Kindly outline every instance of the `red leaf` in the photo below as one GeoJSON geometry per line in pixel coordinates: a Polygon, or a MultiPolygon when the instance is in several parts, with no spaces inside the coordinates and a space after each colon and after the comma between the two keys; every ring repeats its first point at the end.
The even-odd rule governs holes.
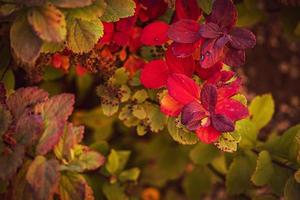
{"type": "Polygon", "coordinates": [[[199,139],[203,142],[209,144],[214,142],[217,141],[217,140],[221,134],[222,133],[218,131],[214,128],[210,126],[208,127],[202,127],[198,129],[197,129],[196,133],[199,139]]]}
{"type": "Polygon", "coordinates": [[[198,101],[194,101],[184,106],[182,110],[181,120],[182,124],[186,126],[189,130],[194,131],[198,129],[201,125],[201,120],[205,117],[207,116],[204,109],[198,101]]]}
{"type": "Polygon", "coordinates": [[[167,81],[167,86],[169,94],[177,101],[182,104],[185,105],[193,101],[198,100],[200,95],[200,91],[199,87],[194,81],[194,80],[182,74],[176,74],[177,73],[170,75],[170,76],[167,81]]]}
{"type": "Polygon", "coordinates": [[[199,20],[197,19],[201,16],[201,12],[200,8],[199,8],[196,0],[176,0],[175,7],[176,15],[178,19],[186,19],[199,20]]]}
{"type": "Polygon", "coordinates": [[[215,129],[220,132],[230,132],[234,131],[234,125],[232,121],[224,115],[220,114],[213,114],[211,118],[212,124],[215,129]]]}
{"type": "Polygon", "coordinates": [[[22,165],[25,152],[25,149],[23,145],[18,145],[18,144],[11,150],[7,150],[10,152],[1,152],[0,157],[0,180],[6,180],[12,177],[16,172],[18,168],[22,165]]]}
{"type": "Polygon", "coordinates": [[[207,38],[213,39],[214,38],[219,38],[217,37],[221,36],[222,32],[220,29],[220,28],[217,24],[210,22],[209,23],[201,25],[199,31],[199,33],[202,37],[207,38]]]}
{"type": "Polygon", "coordinates": [[[165,43],[168,40],[167,33],[169,26],[167,23],[161,21],[157,21],[150,24],[149,24],[143,29],[141,38],[141,42],[146,45],[161,45],[165,43]]]}
{"type": "Polygon", "coordinates": [[[229,36],[230,35],[227,34],[223,35],[224,36],[218,38],[215,43],[216,44],[214,44],[216,48],[223,48],[230,40],[229,36]]]}
{"type": "Polygon", "coordinates": [[[86,68],[83,67],[78,63],[75,68],[76,74],[80,77],[81,77],[87,73],[88,72],[86,68]]]}
{"type": "Polygon", "coordinates": [[[241,103],[235,100],[231,99],[224,99],[224,100],[217,103],[216,108],[216,113],[225,115],[227,117],[231,120],[235,122],[235,121],[240,120],[247,117],[249,114],[247,107],[241,103]]]}
{"type": "Polygon", "coordinates": [[[120,32],[116,32],[113,34],[113,38],[112,39],[115,43],[116,44],[119,46],[126,46],[128,44],[130,37],[129,33],[120,32]]]}
{"type": "Polygon", "coordinates": [[[168,5],[165,1],[159,0],[139,0],[140,4],[141,2],[142,7],[139,14],[139,17],[142,22],[145,22],[149,20],[155,19],[160,16],[164,14],[168,7],[168,5]]]}
{"type": "Polygon", "coordinates": [[[180,43],[193,43],[200,39],[200,37],[199,30],[200,26],[196,21],[192,20],[181,20],[171,25],[170,26],[168,32],[168,37],[174,41],[180,43]]]}
{"type": "Polygon", "coordinates": [[[75,102],[74,95],[70,94],[59,94],[61,95],[54,96],[52,97],[48,100],[44,102],[37,104],[35,108],[35,112],[41,114],[44,120],[50,120],[50,122],[55,120],[58,121],[66,121],[71,114],[72,114],[73,108],[75,102]]]}
{"type": "Polygon", "coordinates": [[[14,137],[16,140],[18,144],[23,144],[21,145],[28,146],[33,145],[33,144],[40,136],[43,132],[44,128],[44,124],[41,115],[31,114],[31,110],[27,110],[29,111],[23,113],[23,114],[20,118],[16,123],[16,128],[14,133],[14,137]]]}
{"type": "Polygon", "coordinates": [[[99,43],[105,44],[109,43],[112,39],[114,31],[114,24],[112,23],[103,22],[104,29],[104,33],[103,37],[99,40],[99,43]]]}
{"type": "Polygon", "coordinates": [[[240,88],[241,83],[241,79],[239,78],[237,78],[237,79],[229,84],[224,85],[220,87],[217,89],[218,95],[218,101],[221,101],[225,99],[229,98],[238,93],[238,92],[240,88]]]}
{"type": "Polygon", "coordinates": [[[38,142],[38,144],[36,148],[36,153],[39,155],[44,155],[48,153],[49,151],[53,149],[55,145],[59,142],[59,140],[63,133],[65,123],[63,122],[65,121],[55,121],[54,119],[54,121],[48,124],[47,125],[38,142]]]}
{"type": "Polygon", "coordinates": [[[58,188],[59,194],[62,200],[83,200],[94,199],[93,196],[93,192],[91,188],[89,186],[85,179],[81,174],[73,172],[67,171],[66,172],[61,174],[61,177],[59,182],[59,186],[58,188]]]}
{"type": "Polygon", "coordinates": [[[187,44],[180,43],[174,42],[168,47],[172,50],[173,55],[179,57],[183,58],[186,57],[191,56],[195,50],[195,45],[191,43],[187,44]]]}
{"type": "Polygon", "coordinates": [[[52,57],[51,63],[54,68],[60,68],[62,64],[62,59],[60,54],[59,53],[55,53],[52,57]]]}
{"type": "Polygon", "coordinates": [[[224,59],[224,63],[229,66],[233,66],[235,67],[243,65],[245,62],[245,51],[243,50],[236,50],[232,48],[229,48],[226,54],[224,59]]]}
{"type": "Polygon", "coordinates": [[[248,48],[252,48],[254,47],[256,43],[256,39],[254,34],[250,31],[246,29],[242,28],[233,28],[230,32],[231,39],[230,43],[232,47],[243,50],[248,48]]]}
{"type": "Polygon", "coordinates": [[[131,78],[132,77],[133,77],[138,70],[142,68],[145,64],[144,60],[139,58],[132,55],[131,54],[125,62],[123,66],[129,73],[131,78]]]}
{"type": "Polygon", "coordinates": [[[21,88],[17,90],[16,91],[16,92],[9,96],[7,100],[7,105],[12,114],[16,120],[20,117],[28,106],[32,106],[39,102],[41,102],[47,99],[48,97],[48,93],[36,87],[28,87],[26,88],[21,88]]]}
{"type": "Polygon", "coordinates": [[[223,64],[220,62],[217,63],[211,67],[206,69],[207,68],[203,68],[199,66],[196,67],[196,72],[198,75],[202,80],[206,80],[210,78],[216,74],[221,72],[220,71],[222,68],[223,64]]]}
{"type": "Polygon", "coordinates": [[[216,104],[217,104],[217,90],[216,86],[215,86],[211,84],[205,84],[202,89],[201,92],[201,103],[204,108],[210,112],[214,112],[216,104]]]}
{"type": "Polygon", "coordinates": [[[237,17],[237,11],[232,1],[230,0],[215,0],[212,8],[212,12],[208,19],[209,22],[213,22],[219,25],[222,29],[225,28],[229,29],[236,23],[237,17]]]}
{"type": "Polygon", "coordinates": [[[220,48],[215,45],[216,39],[210,39],[206,41],[205,41],[202,47],[201,52],[200,60],[200,64],[202,68],[209,68],[216,64],[216,63],[221,61],[224,56],[223,52],[224,48],[220,48]]]}
{"type": "Polygon", "coordinates": [[[54,159],[48,160],[46,160],[46,158],[42,156],[37,156],[34,161],[30,165],[26,175],[26,179],[30,185],[32,189],[34,198],[36,199],[43,200],[52,199],[57,185],[59,180],[60,173],[59,172],[59,165],[58,161],[54,159]]]}
{"type": "Polygon", "coordinates": [[[167,79],[169,75],[169,72],[168,67],[165,61],[161,60],[154,60],[146,64],[145,65],[143,69],[142,69],[140,78],[141,82],[146,88],[150,88],[155,89],[160,88],[166,85],[167,79]]]}
{"type": "Polygon", "coordinates": [[[175,117],[179,115],[182,109],[183,105],[178,102],[174,99],[168,94],[167,94],[161,99],[160,104],[160,110],[165,114],[169,116],[175,117]]]}
{"type": "Polygon", "coordinates": [[[71,114],[73,110],[74,102],[74,96],[70,94],[62,94],[53,97],[46,101],[35,106],[35,113],[40,113],[45,123],[45,129],[38,143],[36,150],[38,154],[43,155],[52,149],[58,142],[63,132],[65,124],[68,118],[71,114]]]}
{"type": "Polygon", "coordinates": [[[166,61],[168,66],[171,73],[177,73],[184,74],[190,77],[191,77],[194,71],[195,67],[194,60],[192,56],[184,57],[185,58],[177,57],[173,54],[173,53],[170,46],[166,52],[166,61]]]}

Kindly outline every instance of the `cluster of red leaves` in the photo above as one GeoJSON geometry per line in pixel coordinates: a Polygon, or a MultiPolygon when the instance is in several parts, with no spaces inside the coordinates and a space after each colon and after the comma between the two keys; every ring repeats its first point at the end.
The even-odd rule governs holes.
{"type": "Polygon", "coordinates": [[[156,21],[146,26],[143,30],[141,40],[144,45],[161,45],[167,42],[172,42],[166,51],[164,60],[154,60],[146,64],[142,70],[141,75],[141,82],[145,87],[154,89],[167,88],[167,93],[161,100],[161,111],[167,115],[173,117],[180,116],[182,124],[191,131],[195,131],[200,140],[206,143],[211,143],[216,141],[222,133],[234,131],[234,123],[238,120],[242,119],[248,116],[248,112],[247,107],[232,97],[238,93],[241,82],[233,71],[224,70],[224,64],[231,66],[237,66],[242,65],[245,61],[245,49],[254,47],[256,42],[254,34],[248,30],[241,28],[234,27],[237,17],[237,12],[235,7],[231,0],[216,0],[214,2],[211,14],[205,18],[205,24],[198,24],[201,13],[194,0],[188,1],[176,0],[176,15],[174,19],[174,23],[170,25],[160,21],[156,21]],[[195,73],[202,81],[200,85],[192,78],[195,73]]]}

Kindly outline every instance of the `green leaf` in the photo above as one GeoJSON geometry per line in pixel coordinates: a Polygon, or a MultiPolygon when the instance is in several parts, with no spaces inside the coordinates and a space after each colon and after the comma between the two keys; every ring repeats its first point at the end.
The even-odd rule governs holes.
{"type": "Polygon", "coordinates": [[[274,107],[275,107],[273,98],[272,97],[270,94],[265,94],[267,95],[258,96],[253,99],[249,107],[252,122],[256,125],[256,127],[258,130],[262,128],[267,125],[272,118],[272,117],[274,113],[274,107]]]}
{"type": "Polygon", "coordinates": [[[234,195],[241,194],[247,191],[250,185],[250,178],[255,169],[256,159],[256,155],[251,152],[246,152],[242,154],[235,157],[229,168],[229,170],[226,176],[226,189],[228,193],[234,195]]]}
{"type": "Polygon", "coordinates": [[[103,114],[102,109],[101,107],[97,107],[92,110],[86,111],[80,111],[74,114],[73,121],[79,124],[82,124],[91,129],[93,133],[92,137],[93,141],[105,140],[106,139],[111,135],[113,126],[114,118],[115,117],[107,117],[103,114]]]}
{"type": "Polygon", "coordinates": [[[120,90],[121,96],[120,101],[122,102],[126,102],[130,99],[131,95],[131,90],[127,85],[123,85],[121,86],[119,92],[120,90]]]}
{"type": "Polygon", "coordinates": [[[80,8],[76,8],[74,9],[68,10],[68,16],[84,20],[93,20],[98,18],[102,16],[106,7],[106,4],[104,0],[95,0],[95,1],[92,5],[80,8]]]}
{"type": "Polygon", "coordinates": [[[119,178],[119,180],[123,182],[130,181],[136,181],[138,178],[140,174],[140,169],[136,168],[131,168],[133,169],[129,169],[121,172],[118,178],[119,178]]]}
{"type": "Polygon", "coordinates": [[[64,49],[64,43],[60,43],[46,42],[44,41],[42,46],[41,53],[53,53],[61,51],[64,49]]]}
{"type": "Polygon", "coordinates": [[[112,104],[110,104],[104,103],[101,104],[102,110],[104,115],[109,116],[111,116],[118,112],[119,108],[119,104],[110,103],[112,104]]]}
{"type": "Polygon", "coordinates": [[[10,36],[11,46],[17,58],[18,58],[23,62],[27,64],[34,64],[38,57],[39,57],[42,46],[42,40],[34,33],[29,24],[24,16],[18,16],[20,17],[16,18],[11,27],[10,32],[10,36]]]}
{"type": "Polygon", "coordinates": [[[190,151],[189,155],[190,159],[196,164],[201,165],[205,165],[209,163],[213,160],[218,156],[219,156],[219,151],[213,145],[205,144],[200,142],[190,151]]]}
{"type": "Polygon", "coordinates": [[[142,163],[147,163],[143,168],[140,182],[146,185],[150,185],[160,187],[162,187],[169,181],[175,180],[182,176],[186,168],[189,161],[188,156],[187,147],[180,145],[176,145],[173,141],[169,139],[166,134],[158,134],[151,140],[147,144],[147,148],[145,148],[145,141],[136,144],[136,152],[140,152],[136,155],[138,160],[142,163]],[[171,156],[175,154],[177,156],[171,156]]]}
{"type": "Polygon", "coordinates": [[[200,7],[205,13],[206,14],[210,14],[212,9],[213,0],[197,0],[198,4],[200,7]]]}
{"type": "Polygon", "coordinates": [[[55,154],[57,158],[63,161],[65,160],[69,161],[71,158],[71,151],[77,143],[78,144],[83,139],[84,129],[84,127],[82,126],[75,127],[74,125],[70,123],[65,126],[63,135],[61,136],[59,141],[57,145],[55,146],[54,151],[55,154]]]}
{"type": "Polygon", "coordinates": [[[114,175],[118,173],[123,170],[128,160],[130,155],[130,151],[117,151],[113,149],[112,149],[109,155],[105,166],[108,172],[112,175],[114,175]]]}
{"type": "Polygon", "coordinates": [[[132,0],[110,0],[108,1],[107,2],[107,8],[106,6],[105,12],[101,19],[106,22],[113,22],[117,21],[121,18],[124,18],[129,17],[134,15],[135,9],[136,6],[134,1],[132,0]]]}
{"type": "Polygon", "coordinates": [[[41,7],[35,7],[29,10],[27,16],[29,24],[33,27],[33,29],[38,36],[43,40],[50,42],[58,43],[64,41],[66,37],[67,32],[66,27],[66,23],[64,15],[61,11],[51,4],[48,3],[41,7]]]}
{"type": "Polygon", "coordinates": [[[119,158],[117,152],[113,149],[112,149],[109,155],[105,166],[106,166],[106,168],[110,174],[115,174],[119,167],[119,158]]]}
{"type": "Polygon", "coordinates": [[[127,70],[123,67],[122,68],[118,68],[115,72],[113,76],[110,80],[113,84],[119,85],[123,85],[126,84],[129,79],[129,74],[127,70]]]}
{"type": "Polygon", "coordinates": [[[85,73],[87,74],[85,74],[81,76],[76,76],[76,80],[77,90],[78,99],[81,101],[88,95],[92,87],[93,83],[93,78],[91,74],[85,73]]]}
{"type": "Polygon", "coordinates": [[[230,98],[236,100],[243,104],[243,105],[247,106],[247,99],[244,95],[240,94],[237,94],[232,97],[230,98]]]}
{"type": "Polygon", "coordinates": [[[128,199],[125,194],[124,189],[125,188],[121,187],[118,183],[113,184],[105,183],[102,189],[105,196],[106,196],[107,200],[126,200],[128,199]]]}
{"type": "Polygon", "coordinates": [[[176,124],[176,118],[169,118],[168,121],[168,131],[172,138],[177,142],[181,144],[190,145],[195,144],[200,141],[199,140],[195,133],[193,133],[189,131],[185,130],[181,127],[178,127],[176,124]]]}
{"type": "Polygon", "coordinates": [[[43,78],[45,81],[49,81],[58,79],[63,77],[64,75],[64,73],[62,71],[51,66],[46,66],[44,69],[43,78]]]}
{"type": "Polygon", "coordinates": [[[256,145],[256,141],[258,133],[258,131],[256,128],[256,127],[252,121],[248,119],[242,119],[244,120],[237,121],[235,127],[235,132],[236,132],[241,136],[241,140],[239,143],[239,145],[240,147],[250,149],[256,145]]]}
{"type": "Polygon", "coordinates": [[[292,177],[290,177],[285,186],[284,191],[284,199],[287,200],[299,200],[300,198],[300,184],[296,182],[294,178],[292,177]]]}
{"type": "Polygon", "coordinates": [[[137,91],[133,94],[132,99],[132,100],[136,100],[138,104],[139,103],[142,103],[149,97],[147,91],[144,89],[142,89],[137,91]]]}
{"type": "MultiPolygon", "coordinates": [[[[4,108],[1,104],[0,106],[0,139],[1,137],[2,139],[2,135],[6,132],[9,127],[11,122],[12,122],[12,117],[9,111],[5,109],[4,108]]],[[[1,139],[0,140],[1,142],[1,139]]]]}
{"type": "Polygon", "coordinates": [[[137,126],[140,122],[140,120],[133,115],[132,112],[131,105],[128,104],[126,105],[125,106],[121,108],[121,110],[119,114],[119,119],[123,121],[124,125],[128,127],[137,126]]]}
{"type": "Polygon", "coordinates": [[[258,157],[255,171],[251,178],[252,182],[256,185],[258,186],[262,186],[268,183],[271,177],[272,176],[273,176],[274,171],[272,163],[271,157],[268,151],[263,151],[259,153],[258,157]]]}
{"type": "Polygon", "coordinates": [[[67,39],[67,46],[75,53],[81,53],[90,51],[94,46],[102,35],[104,34],[103,29],[103,25],[100,20],[97,19],[88,21],[86,20],[79,19],[73,18],[68,18],[67,23],[67,28],[68,32],[67,39]]]}
{"type": "Polygon", "coordinates": [[[63,8],[74,8],[83,7],[91,5],[94,1],[95,0],[51,0],[52,3],[56,6],[63,8]]]}
{"type": "Polygon", "coordinates": [[[1,71],[0,69],[0,74],[1,74],[5,73],[1,82],[3,83],[5,87],[8,92],[9,93],[13,91],[15,87],[15,77],[13,71],[10,69],[9,69],[5,72],[4,70],[6,69],[2,69],[1,71]]]}
{"type": "Polygon", "coordinates": [[[40,113],[45,123],[45,128],[44,132],[39,140],[36,150],[37,154],[43,155],[52,150],[54,146],[58,143],[60,138],[63,133],[65,124],[68,118],[71,114],[73,110],[74,100],[74,96],[70,94],[62,94],[55,96],[44,102],[36,105],[35,109],[35,113],[40,113]]]}
{"type": "Polygon", "coordinates": [[[98,152],[86,149],[80,155],[75,158],[67,165],[67,169],[76,172],[83,172],[89,170],[94,170],[98,168],[104,164],[105,158],[99,153],[98,152]]]}
{"type": "Polygon", "coordinates": [[[33,192],[35,199],[46,200],[53,198],[55,188],[58,182],[59,178],[59,165],[58,161],[54,159],[50,160],[46,160],[46,158],[42,156],[37,156],[34,161],[30,165],[26,175],[26,179],[30,185],[33,190],[33,192]]]}
{"type": "Polygon", "coordinates": [[[147,114],[143,106],[138,104],[136,105],[135,105],[131,108],[133,109],[132,114],[137,118],[141,120],[145,119],[147,116],[147,114]]]}
{"type": "Polygon", "coordinates": [[[156,132],[163,130],[164,126],[166,122],[166,118],[165,116],[160,110],[159,106],[155,105],[147,104],[145,108],[148,115],[148,121],[151,131],[156,132]]]}
{"type": "Polygon", "coordinates": [[[300,125],[297,125],[290,128],[286,131],[279,137],[275,138],[271,141],[269,141],[266,145],[266,147],[271,153],[289,160],[290,161],[297,163],[297,159],[298,153],[300,149],[299,145],[297,141],[297,135],[300,134],[300,125]]]}
{"type": "Polygon", "coordinates": [[[62,200],[89,200],[93,199],[93,192],[82,175],[76,173],[68,172],[62,172],[60,180],[58,190],[59,188],[59,195],[61,199],[62,200]]]}
{"type": "Polygon", "coordinates": [[[184,178],[182,185],[185,192],[189,200],[202,199],[201,197],[203,194],[207,194],[210,192],[212,184],[211,181],[211,176],[209,171],[204,167],[197,167],[191,172],[187,174],[184,178]]]}
{"type": "Polygon", "coordinates": [[[286,183],[290,176],[291,178],[292,174],[293,176],[292,171],[288,170],[287,169],[277,165],[273,165],[274,171],[273,175],[274,174],[271,178],[269,182],[269,184],[273,192],[274,193],[280,196],[283,195],[285,186],[286,183]]]}
{"type": "Polygon", "coordinates": [[[145,135],[147,132],[147,127],[145,126],[146,125],[141,124],[137,125],[137,129],[136,127],[137,133],[140,137],[141,136],[145,135]]]}
{"type": "Polygon", "coordinates": [[[241,137],[238,132],[225,132],[227,133],[222,133],[222,134],[214,144],[216,147],[223,151],[232,153],[233,152],[237,151],[237,144],[240,142],[241,138],[241,137]]]}

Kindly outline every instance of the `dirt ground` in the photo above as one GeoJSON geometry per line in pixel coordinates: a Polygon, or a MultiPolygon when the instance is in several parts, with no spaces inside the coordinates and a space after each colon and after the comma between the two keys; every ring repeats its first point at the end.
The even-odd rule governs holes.
{"type": "Polygon", "coordinates": [[[271,93],[275,100],[276,106],[275,115],[272,121],[264,130],[265,134],[275,129],[276,131],[281,132],[287,129],[287,128],[300,122],[300,38],[298,40],[288,40],[284,33],[282,21],[279,20],[279,12],[272,10],[268,15],[268,20],[255,26],[253,29],[257,37],[257,46],[253,49],[248,51],[246,58],[247,58],[246,65],[239,69],[245,76],[245,87],[250,99],[255,95],[258,95],[266,93],[271,93]]]}

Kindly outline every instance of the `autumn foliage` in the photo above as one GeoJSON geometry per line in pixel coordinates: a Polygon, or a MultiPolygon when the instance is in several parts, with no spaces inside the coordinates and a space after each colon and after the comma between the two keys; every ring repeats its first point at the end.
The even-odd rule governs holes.
{"type": "Polygon", "coordinates": [[[254,48],[257,42],[251,26],[264,17],[256,18],[245,24],[248,28],[240,27],[239,14],[243,20],[248,14],[247,9],[252,9],[256,16],[262,15],[256,1],[206,0],[31,0],[0,0],[0,14],[3,24],[1,31],[0,138],[0,199],[47,200],[51,199],[74,200],[104,199],[113,200],[140,199],[144,200],[225,199],[278,199],[282,197],[288,200],[299,200],[300,182],[300,125],[293,126],[280,135],[273,133],[262,139],[258,136],[271,120],[275,110],[273,97],[269,94],[252,97],[250,103],[239,68],[247,62],[247,52],[254,48]],[[221,197],[216,197],[216,192],[223,191],[221,197]]]}

